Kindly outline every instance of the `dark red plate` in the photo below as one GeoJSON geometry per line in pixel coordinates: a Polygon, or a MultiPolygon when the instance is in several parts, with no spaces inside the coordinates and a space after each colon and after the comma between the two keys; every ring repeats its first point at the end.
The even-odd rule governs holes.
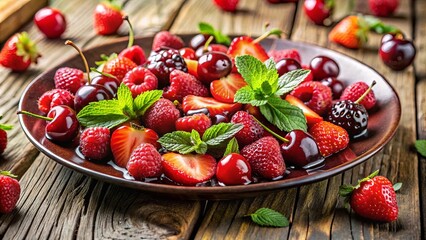
{"type": "MultiPolygon", "coordinates": [[[[339,77],[346,85],[358,81],[364,81],[370,83],[375,79],[377,83],[374,89],[377,100],[377,105],[370,114],[368,129],[368,136],[351,142],[347,149],[327,159],[322,167],[313,171],[292,170],[284,179],[267,182],[263,182],[242,186],[204,186],[198,187],[180,186],[168,184],[141,182],[127,179],[125,171],[121,171],[108,164],[98,164],[84,160],[78,156],[76,150],[77,146],[64,146],[58,145],[46,139],[44,135],[45,121],[22,115],[18,116],[20,123],[25,133],[29,139],[38,149],[49,157],[61,164],[91,177],[110,183],[154,193],[187,199],[226,199],[250,197],[287,188],[303,185],[325,179],[349,169],[373,156],[392,138],[399,124],[401,112],[400,102],[396,92],[384,77],[371,68],[356,60],[337,52],[309,44],[278,39],[268,39],[262,42],[266,49],[280,49],[295,48],[300,51],[303,63],[307,64],[314,57],[318,55],[326,55],[337,61],[341,71],[339,77]]],[[[43,73],[31,82],[24,92],[20,100],[19,109],[38,113],[37,99],[46,91],[54,88],[53,77],[57,68],[66,66],[84,69],[80,57],[76,55],[57,66],[43,73]]],[[[89,62],[94,63],[102,53],[108,54],[122,50],[127,44],[127,39],[123,38],[108,44],[90,49],[84,52],[89,62]]],[[[149,55],[152,37],[136,39],[136,43],[142,46],[149,55]]],[[[185,35],[183,40],[189,40],[192,35],[185,35]]]]}

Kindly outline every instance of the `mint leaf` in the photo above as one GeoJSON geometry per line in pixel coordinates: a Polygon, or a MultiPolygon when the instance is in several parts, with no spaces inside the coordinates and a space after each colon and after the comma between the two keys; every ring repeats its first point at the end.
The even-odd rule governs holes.
{"type": "Polygon", "coordinates": [[[82,126],[91,127],[106,127],[111,128],[116,126],[129,120],[131,118],[124,114],[122,108],[117,99],[111,100],[104,100],[96,102],[92,102],[86,106],[77,114],[77,118],[79,122],[82,126]]]}
{"type": "Polygon", "coordinates": [[[196,150],[197,146],[194,145],[191,133],[183,131],[174,131],[174,132],[163,135],[158,141],[163,147],[170,151],[173,151],[178,152],[182,154],[188,154],[196,150]]]}
{"type": "Polygon", "coordinates": [[[219,123],[219,124],[211,126],[211,127],[207,129],[203,135],[202,140],[208,144],[206,145],[212,145],[212,146],[221,144],[223,142],[228,139],[232,137],[239,131],[243,128],[243,124],[223,123],[219,123]]]}
{"type": "Polygon", "coordinates": [[[247,104],[251,102],[253,100],[255,100],[255,93],[251,88],[250,86],[244,86],[237,91],[234,97],[234,102],[242,103],[243,104],[247,104]]]}
{"type": "Polygon", "coordinates": [[[6,130],[10,130],[14,128],[13,127],[12,125],[4,124],[0,124],[0,129],[8,131],[6,130]]]}
{"type": "Polygon", "coordinates": [[[278,89],[275,94],[278,96],[282,96],[286,93],[290,92],[306,78],[310,72],[310,70],[305,70],[299,69],[301,70],[294,70],[284,74],[278,79],[278,89]]]}
{"type": "MultiPolygon", "coordinates": [[[[255,91],[261,91],[263,82],[268,82],[271,87],[273,92],[277,91],[278,85],[278,74],[276,69],[268,69],[266,65],[256,58],[250,55],[245,55],[241,56],[236,56],[235,61],[238,71],[242,76],[249,86],[255,91]]],[[[268,67],[270,64],[268,61],[268,67]]]]}
{"type": "Polygon", "coordinates": [[[207,144],[201,140],[200,134],[195,130],[193,129],[191,133],[191,141],[195,148],[195,152],[199,154],[205,154],[207,150],[207,144]]]}
{"type": "Polygon", "coordinates": [[[402,185],[402,184],[403,183],[399,182],[397,183],[396,183],[393,185],[394,191],[397,191],[401,189],[402,185]]]}
{"type": "Polygon", "coordinates": [[[284,227],[289,226],[289,222],[287,218],[285,216],[278,212],[274,210],[267,208],[261,208],[256,211],[256,212],[249,215],[251,217],[252,221],[261,226],[282,227],[284,227]]]}
{"type": "Polygon", "coordinates": [[[415,143],[415,147],[418,152],[424,157],[426,157],[426,140],[417,140],[415,143]]]}
{"type": "Polygon", "coordinates": [[[264,62],[264,64],[268,70],[275,70],[276,72],[276,64],[274,60],[272,59],[274,58],[270,58],[264,62]]]}
{"type": "Polygon", "coordinates": [[[226,35],[222,33],[218,30],[216,30],[213,26],[209,24],[204,22],[200,22],[198,26],[199,30],[199,32],[203,34],[207,34],[212,35],[215,39],[217,43],[222,44],[228,45],[231,43],[231,39],[226,35]]]}
{"type": "Polygon", "coordinates": [[[118,103],[120,106],[120,107],[124,113],[132,118],[136,118],[136,115],[133,106],[133,100],[132,93],[129,87],[123,83],[122,82],[117,90],[117,95],[118,103]]]}
{"type": "Polygon", "coordinates": [[[223,156],[225,157],[226,156],[232,153],[239,153],[239,147],[237,139],[234,136],[228,143],[226,147],[226,149],[223,156]]]}
{"type": "Polygon", "coordinates": [[[152,91],[147,91],[137,96],[134,100],[134,108],[137,115],[140,116],[144,115],[147,109],[153,104],[160,99],[164,91],[160,90],[150,90],[152,91]]]}
{"type": "Polygon", "coordinates": [[[289,132],[293,130],[298,129],[306,131],[307,129],[306,119],[301,109],[297,107],[292,105],[286,101],[278,97],[272,97],[268,99],[268,103],[259,107],[262,114],[268,121],[276,126],[283,131],[289,132]]]}

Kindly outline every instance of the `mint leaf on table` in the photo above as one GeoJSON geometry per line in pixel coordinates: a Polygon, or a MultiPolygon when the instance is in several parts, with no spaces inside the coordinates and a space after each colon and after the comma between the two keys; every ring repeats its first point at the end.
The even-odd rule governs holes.
{"type": "Polygon", "coordinates": [[[199,30],[199,32],[203,34],[207,34],[211,35],[215,38],[216,42],[217,43],[226,45],[230,45],[231,41],[231,39],[226,35],[222,33],[218,30],[213,27],[213,26],[209,24],[204,22],[200,22],[198,26],[199,30]]]}
{"type": "Polygon", "coordinates": [[[150,90],[152,91],[147,91],[137,96],[134,100],[134,104],[135,112],[140,116],[144,115],[147,109],[158,100],[160,99],[164,91],[160,90],[150,90]]]}
{"type": "Polygon", "coordinates": [[[280,227],[285,227],[289,226],[289,222],[287,218],[285,216],[278,212],[274,210],[267,208],[260,208],[255,212],[249,215],[254,223],[255,223],[261,226],[280,227]]]}
{"type": "Polygon", "coordinates": [[[243,128],[243,124],[223,123],[219,123],[219,124],[209,127],[204,133],[202,139],[205,142],[209,145],[215,146],[220,144],[226,140],[232,137],[243,128]]]}
{"type": "Polygon", "coordinates": [[[228,143],[225,150],[223,157],[224,155],[224,157],[232,153],[239,153],[239,147],[237,139],[234,136],[228,143]]]}
{"type": "Polygon", "coordinates": [[[294,70],[296,71],[291,71],[279,77],[278,82],[278,89],[276,93],[274,93],[278,96],[281,96],[285,94],[290,92],[298,85],[309,75],[310,71],[311,70],[294,70]]]}
{"type": "Polygon", "coordinates": [[[415,147],[418,152],[424,157],[426,157],[426,140],[417,140],[415,143],[415,147]]]}

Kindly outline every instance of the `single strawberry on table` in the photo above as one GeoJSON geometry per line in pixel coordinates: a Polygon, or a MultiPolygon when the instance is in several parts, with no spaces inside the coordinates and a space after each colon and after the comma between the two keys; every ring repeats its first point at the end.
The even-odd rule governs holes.
{"type": "Polygon", "coordinates": [[[7,171],[0,171],[0,213],[2,214],[6,214],[10,213],[15,209],[17,201],[19,200],[21,190],[19,182],[15,179],[16,176],[7,171]]]}
{"type": "MultiPolygon", "coordinates": [[[[5,150],[7,146],[8,141],[7,136],[7,131],[12,129],[12,125],[2,124],[0,124],[0,154],[2,154],[5,150]]],[[[0,120],[2,117],[3,116],[0,116],[0,120]]]]}
{"type": "Polygon", "coordinates": [[[37,59],[41,56],[38,51],[35,42],[30,39],[29,35],[25,32],[15,34],[7,40],[0,52],[0,65],[9,68],[13,71],[18,72],[23,72],[29,67],[31,63],[37,63],[37,59]]]}
{"type": "Polygon", "coordinates": [[[368,219],[381,222],[390,222],[395,221],[398,217],[398,208],[395,191],[399,190],[402,184],[397,184],[393,185],[385,176],[378,176],[378,170],[377,170],[365,178],[358,180],[357,186],[345,185],[340,186],[339,193],[341,196],[346,198],[346,202],[348,202],[355,213],[368,219]]]}
{"type": "Polygon", "coordinates": [[[362,17],[358,16],[348,16],[339,22],[330,32],[328,36],[329,41],[337,43],[345,47],[355,49],[361,48],[366,41],[367,43],[368,36],[367,36],[369,29],[368,25],[362,17]]]}
{"type": "Polygon", "coordinates": [[[96,7],[94,11],[94,28],[96,33],[100,35],[106,35],[115,34],[121,25],[123,21],[123,13],[121,12],[122,8],[121,4],[120,4],[115,0],[106,0],[100,2],[96,7]]]}

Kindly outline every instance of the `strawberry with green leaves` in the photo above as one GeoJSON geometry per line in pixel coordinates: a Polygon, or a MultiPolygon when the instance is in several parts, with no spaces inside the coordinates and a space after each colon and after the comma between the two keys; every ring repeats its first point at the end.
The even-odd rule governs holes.
{"type": "Polygon", "coordinates": [[[31,63],[37,63],[37,59],[41,56],[38,52],[36,46],[35,42],[32,41],[29,36],[26,32],[20,32],[22,33],[17,33],[10,37],[4,45],[0,53],[0,65],[9,68],[13,71],[17,72],[21,72],[25,71],[29,67],[31,63]]]}
{"type": "Polygon", "coordinates": [[[401,186],[401,182],[394,185],[384,176],[377,176],[379,169],[365,178],[359,180],[357,186],[346,185],[342,185],[339,190],[339,194],[344,197],[346,197],[346,202],[348,202],[355,213],[370,220],[382,222],[391,222],[396,220],[398,216],[398,208],[395,191],[399,190],[401,186]]]}
{"type": "Polygon", "coordinates": [[[121,4],[120,4],[115,0],[106,0],[100,2],[96,7],[94,11],[94,28],[96,33],[100,35],[108,35],[115,34],[121,25],[123,21],[123,13],[121,12],[122,8],[121,4]]]}

